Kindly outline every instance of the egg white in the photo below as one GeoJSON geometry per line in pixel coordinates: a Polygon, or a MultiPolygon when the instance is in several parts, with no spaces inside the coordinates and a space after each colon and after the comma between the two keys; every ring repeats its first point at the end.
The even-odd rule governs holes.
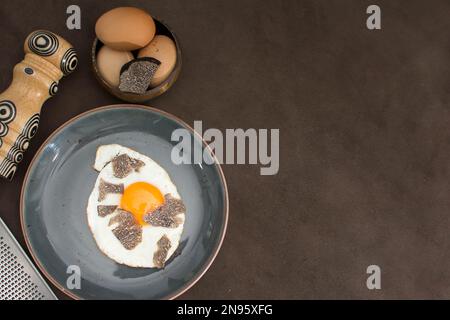
{"type": "Polygon", "coordinates": [[[117,144],[99,146],[97,152],[94,167],[99,173],[94,187],[91,193],[88,201],[87,212],[88,223],[95,240],[100,250],[110,258],[119,263],[134,267],[142,267],[151,268],[155,267],[153,260],[154,253],[158,250],[157,243],[160,238],[164,235],[168,237],[171,243],[171,247],[167,253],[166,262],[170,258],[177,248],[182,234],[185,218],[185,212],[177,216],[182,220],[177,228],[156,227],[148,225],[144,225],[142,229],[142,241],[136,247],[131,250],[125,249],[119,240],[115,236],[112,231],[117,225],[113,225],[109,226],[110,219],[116,215],[116,212],[105,217],[99,217],[97,210],[97,205],[115,205],[119,206],[122,195],[116,194],[107,194],[103,201],[98,201],[100,180],[115,184],[123,184],[124,188],[136,182],[146,182],[151,184],[158,188],[163,195],[169,194],[176,199],[181,199],[176,187],[165,170],[150,158],[130,149],[117,144]],[[125,153],[130,157],[144,162],[145,166],[141,167],[138,172],[133,172],[121,179],[114,177],[111,161],[114,157],[125,153]]]}

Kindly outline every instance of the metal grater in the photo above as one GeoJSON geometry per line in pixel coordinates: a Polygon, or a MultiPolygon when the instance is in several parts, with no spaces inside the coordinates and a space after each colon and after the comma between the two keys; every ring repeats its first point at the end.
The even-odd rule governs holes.
{"type": "Polygon", "coordinates": [[[37,270],[0,217],[0,300],[56,300],[57,298],[43,279],[37,270]]]}

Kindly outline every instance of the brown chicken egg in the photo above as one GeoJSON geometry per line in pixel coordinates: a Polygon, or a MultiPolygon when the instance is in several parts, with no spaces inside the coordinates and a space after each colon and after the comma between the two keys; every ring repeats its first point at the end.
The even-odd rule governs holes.
{"type": "Polygon", "coordinates": [[[97,21],[95,28],[96,35],[104,44],[115,50],[130,51],[145,47],[154,37],[156,29],[153,18],[146,12],[140,9],[133,7],[118,7],[103,14],[97,21]]]}
{"type": "Polygon", "coordinates": [[[150,83],[150,86],[153,87],[157,86],[167,79],[170,74],[173,70],[176,64],[177,58],[176,46],[172,39],[164,35],[156,35],[152,41],[144,48],[139,51],[138,56],[139,58],[146,57],[154,58],[160,61],[161,63],[159,67],[155,73],[150,83]]]}
{"type": "Polygon", "coordinates": [[[112,86],[116,87],[119,85],[120,73],[122,66],[134,59],[132,53],[128,51],[118,51],[110,48],[104,45],[99,51],[97,55],[97,63],[98,69],[103,79],[107,82],[112,86]]]}

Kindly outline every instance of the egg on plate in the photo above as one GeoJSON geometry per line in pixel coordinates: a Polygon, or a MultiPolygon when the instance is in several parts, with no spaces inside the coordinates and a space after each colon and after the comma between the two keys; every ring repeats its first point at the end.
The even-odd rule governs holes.
{"type": "Polygon", "coordinates": [[[99,173],[93,189],[89,197],[87,208],[87,216],[90,229],[99,248],[105,255],[119,263],[134,267],[163,268],[166,262],[174,253],[178,246],[184,226],[186,209],[176,187],[165,170],[149,157],[123,146],[116,144],[100,146],[97,151],[94,167],[99,173]]]}

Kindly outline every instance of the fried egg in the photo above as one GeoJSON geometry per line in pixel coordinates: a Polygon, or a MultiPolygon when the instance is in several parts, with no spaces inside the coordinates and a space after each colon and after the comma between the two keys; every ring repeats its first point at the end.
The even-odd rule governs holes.
{"type": "Polygon", "coordinates": [[[88,225],[99,248],[104,254],[115,261],[132,267],[163,268],[166,262],[174,253],[178,247],[184,224],[186,209],[175,185],[166,171],[149,157],[123,146],[116,144],[100,146],[97,150],[94,167],[99,173],[93,189],[88,199],[87,212],[88,225]]]}

